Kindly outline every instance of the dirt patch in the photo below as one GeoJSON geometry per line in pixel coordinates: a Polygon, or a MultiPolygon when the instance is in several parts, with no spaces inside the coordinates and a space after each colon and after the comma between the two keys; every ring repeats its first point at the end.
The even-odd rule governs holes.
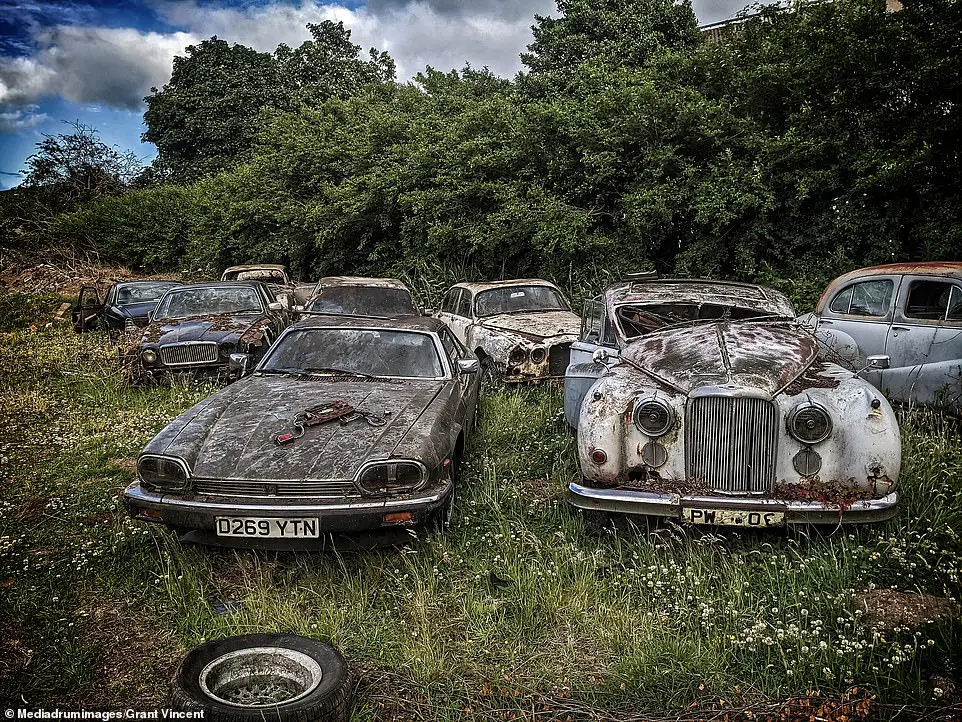
{"type": "Polygon", "coordinates": [[[135,700],[144,707],[162,706],[166,704],[169,691],[167,683],[180,659],[187,652],[177,644],[171,632],[162,632],[150,626],[146,621],[148,612],[130,603],[112,598],[97,597],[88,600],[82,607],[86,613],[82,628],[86,643],[101,651],[96,671],[101,681],[98,692],[104,698],[91,701],[101,705],[123,705],[135,700]]]}
{"type": "Polygon", "coordinates": [[[902,593],[896,590],[879,588],[865,591],[855,597],[856,608],[865,612],[864,621],[867,625],[890,630],[899,626],[918,627],[926,623],[959,617],[960,609],[952,600],[931,595],[902,593]]]}
{"type": "Polygon", "coordinates": [[[159,276],[149,277],[122,267],[101,265],[95,257],[60,252],[43,261],[5,250],[0,256],[0,292],[25,292],[36,294],[74,295],[85,285],[96,286],[102,291],[117,281],[144,280],[151,278],[173,278],[173,276],[159,276]]]}

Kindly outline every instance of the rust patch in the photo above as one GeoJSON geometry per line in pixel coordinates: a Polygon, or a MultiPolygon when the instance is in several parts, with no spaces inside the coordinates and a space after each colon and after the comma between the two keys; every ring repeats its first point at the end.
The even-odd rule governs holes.
{"type": "Polygon", "coordinates": [[[815,479],[793,483],[781,483],[776,484],[771,498],[788,501],[795,501],[816,502],[835,507],[842,511],[848,510],[857,501],[873,498],[872,493],[864,489],[856,488],[854,478],[843,482],[838,480],[823,481],[815,479]]]}
{"type": "Polygon", "coordinates": [[[643,468],[629,471],[629,480],[618,487],[628,490],[643,491],[664,494],[677,494],[681,496],[714,496],[718,495],[706,480],[697,478],[681,479],[672,479],[660,478],[656,471],[643,468]]]}
{"type": "Polygon", "coordinates": [[[884,588],[863,591],[855,597],[856,608],[862,610],[865,614],[863,621],[867,625],[889,630],[902,626],[913,628],[931,622],[958,618],[960,614],[960,607],[950,599],[924,594],[912,594],[884,588]]]}
{"type": "Polygon", "coordinates": [[[806,390],[813,388],[837,388],[841,382],[839,378],[830,376],[825,373],[828,365],[824,362],[817,362],[811,366],[801,375],[785,387],[785,393],[790,396],[794,396],[806,390]]]}

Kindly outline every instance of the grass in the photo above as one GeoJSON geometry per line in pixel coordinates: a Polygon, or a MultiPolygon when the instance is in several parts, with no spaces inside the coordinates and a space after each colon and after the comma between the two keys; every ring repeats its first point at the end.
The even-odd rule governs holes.
{"type": "Polygon", "coordinates": [[[871,708],[884,713],[901,704],[935,709],[949,703],[962,666],[962,627],[957,619],[873,629],[857,599],[874,586],[960,599],[962,558],[962,445],[956,425],[935,413],[919,412],[903,415],[904,462],[901,515],[889,524],[812,538],[760,534],[697,534],[669,526],[648,533],[619,527],[593,533],[563,500],[564,485],[575,469],[571,439],[564,429],[558,388],[531,388],[486,396],[482,423],[471,444],[451,529],[442,534],[421,534],[402,547],[362,553],[261,553],[184,546],[164,529],[126,519],[117,496],[129,482],[137,453],[171,418],[212,391],[209,387],[126,389],[120,381],[113,349],[101,335],[78,336],[62,326],[29,330],[30,312],[42,319],[49,310],[41,301],[9,322],[19,329],[0,334],[0,699],[25,699],[33,705],[119,708],[163,705],[177,658],[193,645],[217,636],[260,631],[291,631],[332,642],[343,650],[361,674],[354,719],[632,719],[689,714],[714,704],[765,710],[773,703],[796,697],[872,697],[871,708]]]}

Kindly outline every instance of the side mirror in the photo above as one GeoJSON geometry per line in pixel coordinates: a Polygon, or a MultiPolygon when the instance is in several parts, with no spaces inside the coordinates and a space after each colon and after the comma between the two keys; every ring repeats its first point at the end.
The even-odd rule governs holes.
{"type": "Polygon", "coordinates": [[[239,353],[231,353],[229,359],[229,370],[232,372],[236,372],[241,377],[246,374],[249,361],[249,357],[247,354],[239,353]]]}
{"type": "Polygon", "coordinates": [[[272,302],[268,304],[268,309],[272,311],[281,311],[285,309],[285,305],[280,302],[272,302]]]}
{"type": "Polygon", "coordinates": [[[867,368],[878,370],[888,369],[890,366],[890,355],[871,355],[866,358],[867,368]]]}
{"type": "Polygon", "coordinates": [[[480,364],[478,360],[473,358],[469,358],[465,359],[459,359],[457,364],[459,374],[473,374],[478,372],[480,368],[480,364]]]}
{"type": "Polygon", "coordinates": [[[594,352],[592,356],[592,361],[596,364],[603,366],[607,368],[611,358],[611,355],[608,349],[604,347],[599,347],[594,352]]]}

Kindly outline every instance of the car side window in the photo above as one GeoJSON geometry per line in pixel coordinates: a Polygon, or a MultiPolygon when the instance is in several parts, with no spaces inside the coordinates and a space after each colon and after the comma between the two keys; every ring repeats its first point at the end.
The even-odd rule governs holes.
{"type": "Polygon", "coordinates": [[[441,312],[446,313],[455,314],[461,290],[460,288],[451,288],[442,301],[441,312]]]}
{"type": "Polygon", "coordinates": [[[888,314],[895,284],[889,279],[878,279],[854,284],[839,292],[831,301],[830,310],[836,313],[858,316],[873,317],[883,317],[888,314]]]}
{"type": "Polygon", "coordinates": [[[462,289],[462,294],[460,298],[456,314],[463,317],[470,318],[471,316],[471,310],[472,296],[471,292],[465,289],[462,289]]]}
{"type": "Polygon", "coordinates": [[[962,321],[962,287],[953,284],[949,299],[946,317],[946,321],[962,321]]]}
{"type": "Polygon", "coordinates": [[[911,319],[933,321],[940,321],[948,318],[953,290],[958,290],[951,282],[930,280],[919,280],[911,282],[906,298],[904,312],[905,317],[911,319]]]}
{"type": "Polygon", "coordinates": [[[581,335],[581,340],[588,343],[600,344],[602,337],[602,329],[604,313],[604,305],[602,297],[596,297],[585,302],[583,317],[581,335]]]}
{"type": "Polygon", "coordinates": [[[453,368],[457,366],[457,361],[464,356],[465,350],[453,335],[448,329],[441,329],[439,335],[443,346],[451,362],[453,368]]]}

